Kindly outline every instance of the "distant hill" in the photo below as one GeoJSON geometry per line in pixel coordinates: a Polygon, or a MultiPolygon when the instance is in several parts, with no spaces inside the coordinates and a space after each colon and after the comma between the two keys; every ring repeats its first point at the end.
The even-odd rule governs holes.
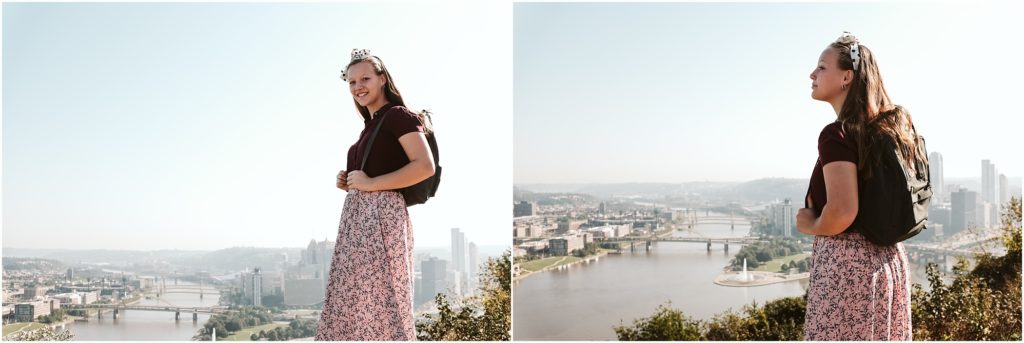
{"type": "Polygon", "coordinates": [[[591,195],[604,198],[619,196],[636,196],[649,198],[682,196],[690,194],[699,194],[704,198],[743,201],[765,202],[778,199],[791,198],[794,202],[802,203],[802,199],[806,192],[808,183],[808,179],[766,178],[741,183],[731,182],[691,182],[674,184],[670,183],[627,183],[605,184],[531,184],[515,185],[513,194],[516,201],[536,201],[553,193],[569,193],[591,195]]]}
{"type": "MultiPolygon", "coordinates": [[[[289,265],[295,265],[301,258],[301,252],[305,247],[291,248],[234,247],[212,251],[164,250],[152,251],[110,250],[29,249],[5,248],[3,260],[5,270],[9,264],[13,269],[23,264],[19,262],[29,259],[44,260],[71,265],[82,263],[89,264],[110,264],[116,266],[130,266],[137,264],[145,266],[160,261],[167,263],[170,269],[181,268],[180,271],[203,270],[215,273],[231,273],[259,266],[266,271],[278,271],[282,260],[281,253],[288,254],[289,265]]],[[[490,245],[480,245],[478,250],[482,262],[488,257],[500,256],[510,246],[490,245]]],[[[415,249],[417,253],[426,252],[441,258],[450,259],[450,249],[446,247],[423,247],[415,249]]]]}

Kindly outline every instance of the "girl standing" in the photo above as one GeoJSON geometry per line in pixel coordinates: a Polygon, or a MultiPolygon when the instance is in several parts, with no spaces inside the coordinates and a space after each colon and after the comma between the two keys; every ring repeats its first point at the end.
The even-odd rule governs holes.
{"type": "Polygon", "coordinates": [[[347,192],[331,267],[324,306],[318,325],[316,340],[350,341],[355,340],[415,340],[413,316],[413,231],[403,196],[396,190],[413,185],[433,175],[435,164],[425,136],[424,123],[406,107],[393,79],[379,58],[365,50],[355,50],[341,77],[349,83],[350,93],[364,122],[364,128],[357,141],[348,151],[347,168],[338,173],[337,187],[347,192]],[[376,129],[378,134],[373,138],[369,137],[376,129]]]}
{"type": "Polygon", "coordinates": [[[846,33],[821,53],[817,66],[811,74],[813,99],[830,103],[838,118],[822,130],[818,140],[819,157],[812,173],[806,204],[797,214],[797,230],[815,236],[805,322],[805,339],[810,341],[833,340],[911,340],[910,273],[903,243],[886,246],[873,245],[860,234],[848,229],[858,215],[858,183],[871,175],[873,167],[882,154],[880,141],[891,138],[900,148],[905,161],[915,161],[916,136],[909,113],[892,103],[885,89],[872,51],[862,44],[852,34],[846,33]]]}

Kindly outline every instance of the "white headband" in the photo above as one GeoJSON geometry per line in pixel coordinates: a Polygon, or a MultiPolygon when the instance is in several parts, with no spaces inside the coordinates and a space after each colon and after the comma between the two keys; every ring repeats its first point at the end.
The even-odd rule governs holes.
{"type": "MultiPolygon", "coordinates": [[[[353,61],[361,60],[374,55],[367,49],[352,49],[351,56],[349,64],[353,61]]],[[[347,76],[346,74],[347,68],[342,70],[341,75],[341,79],[347,81],[347,76]]]]}
{"type": "Polygon", "coordinates": [[[860,43],[856,36],[851,33],[845,30],[844,32],[835,42],[846,45],[849,45],[850,49],[850,53],[853,64],[853,69],[857,70],[859,65],[860,57],[859,47],[860,43]]]}

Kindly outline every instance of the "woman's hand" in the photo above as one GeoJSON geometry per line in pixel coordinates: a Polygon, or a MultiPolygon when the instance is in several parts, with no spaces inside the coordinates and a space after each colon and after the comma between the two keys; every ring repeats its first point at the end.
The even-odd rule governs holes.
{"type": "Polygon", "coordinates": [[[364,172],[360,170],[356,170],[348,173],[347,178],[347,184],[348,188],[354,189],[362,191],[376,191],[376,185],[373,178],[368,177],[364,172]]]}
{"type": "Polygon", "coordinates": [[[347,171],[343,170],[342,170],[338,173],[337,180],[337,187],[345,191],[348,191],[349,187],[347,183],[347,179],[348,175],[347,171]]]}
{"type": "Polygon", "coordinates": [[[814,234],[812,230],[814,225],[817,218],[813,210],[809,208],[799,208],[796,217],[796,226],[798,231],[802,233],[807,234],[813,235],[814,234]]]}
{"type": "Polygon", "coordinates": [[[433,175],[435,171],[435,165],[432,154],[424,134],[420,132],[410,132],[399,137],[399,141],[409,160],[409,163],[395,171],[370,178],[370,186],[364,185],[359,187],[355,186],[359,181],[352,176],[358,172],[363,179],[367,177],[360,171],[353,171],[349,173],[349,187],[365,191],[396,190],[414,185],[433,175]]]}

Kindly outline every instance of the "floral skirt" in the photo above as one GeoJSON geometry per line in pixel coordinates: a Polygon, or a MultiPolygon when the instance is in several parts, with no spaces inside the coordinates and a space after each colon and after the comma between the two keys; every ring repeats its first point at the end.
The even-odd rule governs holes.
{"type": "Polygon", "coordinates": [[[905,251],[902,243],[884,247],[872,244],[859,233],[844,233],[831,237],[817,236],[814,241],[805,323],[805,341],[842,340],[877,341],[882,340],[911,340],[910,272],[905,251]]]}
{"type": "Polygon", "coordinates": [[[349,341],[354,340],[415,340],[415,334],[412,309],[413,301],[413,234],[411,224],[402,194],[392,191],[366,192],[351,190],[346,197],[330,271],[324,306],[318,325],[315,340],[349,341]]]}

